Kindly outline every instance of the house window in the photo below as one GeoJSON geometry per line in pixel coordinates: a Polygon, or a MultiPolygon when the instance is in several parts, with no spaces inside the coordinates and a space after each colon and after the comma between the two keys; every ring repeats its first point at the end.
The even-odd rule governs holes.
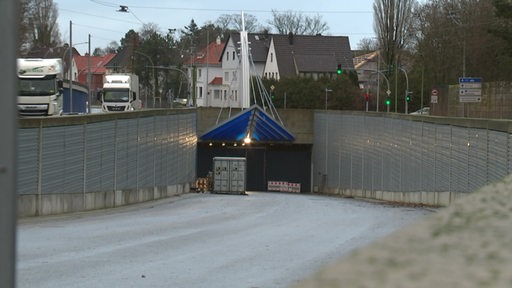
{"type": "Polygon", "coordinates": [[[224,79],[225,82],[228,82],[229,80],[229,72],[225,72],[224,79]]]}
{"type": "Polygon", "coordinates": [[[201,98],[203,97],[203,87],[199,87],[199,90],[198,97],[201,98]]]}
{"type": "Polygon", "coordinates": [[[229,61],[229,52],[226,52],[226,61],[229,61]]]}
{"type": "Polygon", "coordinates": [[[269,58],[271,58],[270,61],[271,62],[273,62],[273,53],[270,54],[271,57],[269,58]]]}
{"type": "Polygon", "coordinates": [[[233,51],[233,60],[235,60],[235,51],[233,51]]]}
{"type": "Polygon", "coordinates": [[[214,99],[218,99],[220,98],[221,90],[216,90],[218,89],[214,90],[214,99]]]}
{"type": "Polygon", "coordinates": [[[203,69],[198,69],[198,78],[201,78],[202,70],[203,69]]]}

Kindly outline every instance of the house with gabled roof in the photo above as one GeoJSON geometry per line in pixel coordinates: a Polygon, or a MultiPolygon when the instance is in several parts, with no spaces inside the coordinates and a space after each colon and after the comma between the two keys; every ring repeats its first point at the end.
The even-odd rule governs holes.
{"type": "Polygon", "coordinates": [[[91,91],[96,92],[100,90],[103,86],[103,78],[106,73],[106,69],[105,65],[113,58],[114,58],[116,54],[107,54],[103,56],[90,56],[87,54],[83,56],[79,55],[74,55],[73,60],[74,63],[73,68],[73,80],[83,84],[87,86],[87,76],[90,70],[91,76],[91,80],[90,87],[91,91]]]}
{"type": "Polygon", "coordinates": [[[266,63],[263,75],[266,78],[280,79],[286,77],[312,77],[315,79],[322,77],[334,77],[337,73],[337,68],[340,67],[344,70],[354,70],[352,55],[348,37],[344,36],[299,35],[288,34],[290,35],[272,35],[266,63]]]}
{"type": "MultiPolygon", "coordinates": [[[[262,33],[249,33],[248,37],[250,52],[250,75],[265,78],[273,78],[278,80],[284,77],[312,77],[316,79],[323,77],[336,77],[338,65],[345,70],[353,70],[352,54],[348,37],[344,36],[298,35],[291,34],[287,35],[262,33]]],[[[220,81],[218,77],[222,77],[222,88],[214,96],[216,101],[210,101],[211,106],[242,108],[240,49],[240,33],[231,33],[228,37],[220,58],[222,65],[222,74],[216,76],[216,81],[220,81]]]]}
{"type": "Polygon", "coordinates": [[[194,57],[187,60],[184,65],[189,67],[188,69],[188,75],[192,75],[191,72],[190,67],[194,66],[196,70],[196,79],[195,88],[196,102],[197,106],[210,106],[217,107],[221,106],[223,91],[227,90],[227,88],[223,81],[222,74],[222,66],[220,58],[225,45],[221,40],[219,36],[217,39],[209,44],[209,45],[197,53],[194,54],[194,57]]]}

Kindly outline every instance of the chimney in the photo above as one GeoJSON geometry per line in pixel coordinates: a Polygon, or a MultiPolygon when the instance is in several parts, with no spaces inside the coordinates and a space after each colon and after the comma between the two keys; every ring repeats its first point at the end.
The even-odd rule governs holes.
{"type": "Polygon", "coordinates": [[[293,45],[293,33],[291,32],[289,32],[288,36],[289,44],[292,45],[293,45]]]}

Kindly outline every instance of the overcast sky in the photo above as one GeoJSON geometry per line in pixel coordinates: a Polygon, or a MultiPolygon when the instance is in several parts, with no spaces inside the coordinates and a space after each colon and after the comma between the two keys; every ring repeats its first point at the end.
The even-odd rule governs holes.
{"type": "Polygon", "coordinates": [[[113,1],[107,0],[84,0],[80,1],[54,0],[59,10],[59,28],[64,41],[69,43],[70,33],[70,21],[72,21],[72,42],[82,55],[87,51],[87,44],[79,44],[87,42],[89,33],[91,37],[91,51],[96,47],[104,48],[112,41],[119,42],[126,32],[132,29],[139,32],[143,23],[156,23],[163,34],[169,29],[182,29],[193,19],[199,27],[209,21],[214,22],[221,14],[239,14],[243,11],[256,17],[259,23],[268,26],[267,22],[271,17],[271,10],[284,11],[297,11],[309,16],[321,15],[323,21],[327,22],[329,29],[324,35],[343,36],[349,36],[351,48],[356,50],[358,42],[363,38],[374,37],[373,24],[373,6],[374,0],[316,0],[310,1],[268,0],[248,1],[218,0],[214,1],[196,0],[177,1],[167,0],[146,1],[134,0],[113,1]],[[129,7],[129,13],[116,12],[121,4],[129,7]]]}

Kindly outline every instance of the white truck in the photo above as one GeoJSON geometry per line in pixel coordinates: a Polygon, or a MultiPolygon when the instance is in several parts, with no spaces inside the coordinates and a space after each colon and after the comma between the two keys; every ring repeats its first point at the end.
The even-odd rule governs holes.
{"type": "Polygon", "coordinates": [[[123,111],[128,111],[137,110],[142,108],[142,103],[140,99],[138,75],[133,74],[109,74],[104,77],[103,91],[101,93],[102,112],[123,111]]]}
{"type": "Polygon", "coordinates": [[[19,81],[18,110],[20,114],[25,116],[32,115],[42,116],[49,115],[60,115],[62,112],[63,76],[63,67],[61,58],[44,59],[36,58],[17,58],[17,74],[19,81]]]}

